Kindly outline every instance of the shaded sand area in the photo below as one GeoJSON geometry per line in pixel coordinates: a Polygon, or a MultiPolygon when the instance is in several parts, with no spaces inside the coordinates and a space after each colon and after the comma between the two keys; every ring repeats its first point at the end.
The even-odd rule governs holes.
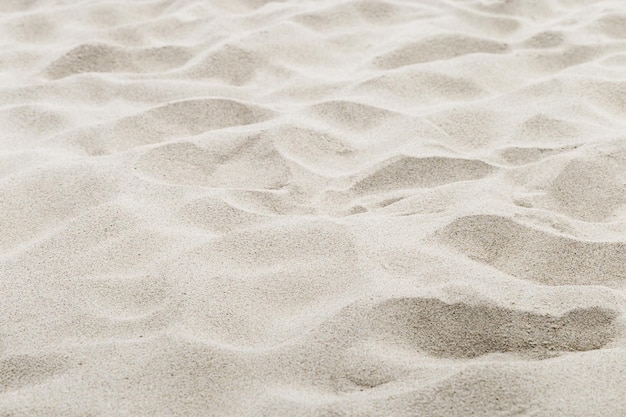
{"type": "Polygon", "coordinates": [[[0,9],[0,417],[158,416],[309,417],[626,416],[626,3],[621,1],[547,0],[294,0],[138,1],[1,0],[0,9]]]}

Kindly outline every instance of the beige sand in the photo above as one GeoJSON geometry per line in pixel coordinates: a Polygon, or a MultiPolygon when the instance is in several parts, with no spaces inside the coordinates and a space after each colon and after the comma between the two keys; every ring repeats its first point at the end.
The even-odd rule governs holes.
{"type": "Polygon", "coordinates": [[[587,0],[214,0],[140,0],[134,1],[0,0],[0,416],[234,416],[452,416],[626,416],[626,2],[587,0]]]}

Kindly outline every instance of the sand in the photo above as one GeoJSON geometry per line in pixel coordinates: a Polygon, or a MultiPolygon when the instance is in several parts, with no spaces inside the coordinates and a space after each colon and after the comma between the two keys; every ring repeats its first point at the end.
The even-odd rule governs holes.
{"type": "Polygon", "coordinates": [[[431,417],[505,416],[626,416],[626,4],[619,0],[287,0],[141,0],[135,1],[1,0],[0,9],[0,417],[37,416],[269,416],[417,416],[431,417]]]}

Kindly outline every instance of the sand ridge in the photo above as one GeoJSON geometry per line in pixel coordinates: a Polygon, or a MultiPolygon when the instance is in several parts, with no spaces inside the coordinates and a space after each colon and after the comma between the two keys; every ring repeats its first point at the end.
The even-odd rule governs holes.
{"type": "Polygon", "coordinates": [[[150,0],[132,1],[0,0],[0,392],[0,416],[572,416],[626,416],[626,106],[626,6],[617,0],[444,0],[280,0],[150,0]]]}

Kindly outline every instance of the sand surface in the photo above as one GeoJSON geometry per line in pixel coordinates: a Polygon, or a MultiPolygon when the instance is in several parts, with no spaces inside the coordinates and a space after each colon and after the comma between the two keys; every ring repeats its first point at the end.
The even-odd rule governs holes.
{"type": "Polygon", "coordinates": [[[140,1],[0,0],[0,417],[232,416],[307,417],[626,416],[626,2],[585,0],[289,0],[140,1]]]}

